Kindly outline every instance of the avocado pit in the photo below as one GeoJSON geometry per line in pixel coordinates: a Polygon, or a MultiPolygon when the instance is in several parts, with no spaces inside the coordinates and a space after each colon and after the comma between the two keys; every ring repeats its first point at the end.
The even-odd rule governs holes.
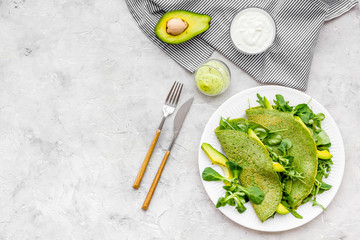
{"type": "Polygon", "coordinates": [[[185,31],[188,27],[189,25],[187,22],[180,18],[171,18],[167,23],[166,28],[166,32],[170,35],[175,36],[179,35],[185,31]]]}

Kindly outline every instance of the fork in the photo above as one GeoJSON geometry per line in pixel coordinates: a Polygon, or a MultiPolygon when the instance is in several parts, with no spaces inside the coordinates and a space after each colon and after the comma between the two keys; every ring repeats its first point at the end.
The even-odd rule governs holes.
{"type": "Polygon", "coordinates": [[[175,109],[179,99],[183,86],[183,84],[179,82],[175,81],[171,89],[170,90],[168,95],[163,106],[163,117],[148,151],[144,160],[137,176],[133,185],[133,188],[138,189],[152,154],[159,137],[160,134],[162,130],[162,128],[167,117],[173,113],[175,109]]]}

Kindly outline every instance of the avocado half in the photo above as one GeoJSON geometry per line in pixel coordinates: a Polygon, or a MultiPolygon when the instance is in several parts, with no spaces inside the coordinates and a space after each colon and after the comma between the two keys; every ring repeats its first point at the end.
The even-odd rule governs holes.
{"type": "Polygon", "coordinates": [[[206,31],[210,27],[210,23],[211,17],[207,15],[181,10],[176,10],[174,11],[170,11],[166,13],[161,17],[159,21],[155,27],[155,33],[157,37],[161,40],[166,43],[173,44],[178,44],[186,41],[206,31]],[[168,24],[170,20],[170,25],[168,24]]]}

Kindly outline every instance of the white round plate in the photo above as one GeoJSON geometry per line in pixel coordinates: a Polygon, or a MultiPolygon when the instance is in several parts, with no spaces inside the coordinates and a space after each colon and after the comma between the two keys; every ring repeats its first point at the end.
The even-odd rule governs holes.
{"type": "MultiPolygon", "coordinates": [[[[223,151],[214,133],[214,129],[219,125],[220,116],[224,117],[237,118],[242,117],[246,119],[245,110],[249,108],[249,103],[251,107],[258,106],[256,94],[258,93],[262,96],[266,96],[269,101],[275,99],[275,94],[282,94],[287,102],[292,106],[302,103],[309,103],[315,113],[325,113],[325,119],[322,123],[322,127],[329,136],[332,144],[330,151],[333,156],[333,163],[330,175],[323,181],[332,185],[331,189],[317,196],[317,201],[326,208],[330,203],[334,197],[341,183],[345,165],[345,156],[343,142],[338,128],[335,122],[329,113],[322,105],[305,93],[289,88],[277,86],[263,86],[249,89],[235,95],[222,104],[214,113],[209,120],[204,130],[200,143],[198,156],[200,176],[206,167],[212,167],[220,173],[222,173],[221,168],[216,165],[213,165],[204,152],[200,148],[201,144],[205,142],[210,144],[219,151],[223,151]]],[[[304,219],[296,219],[292,214],[282,215],[276,214],[274,218],[270,218],[263,223],[258,219],[249,201],[246,205],[247,210],[240,215],[234,207],[228,206],[218,208],[223,214],[235,222],[245,227],[259,231],[272,232],[284,231],[298,227],[305,224],[313,219],[323,211],[320,207],[314,206],[309,202],[299,207],[297,211],[304,219]]],[[[223,182],[207,182],[202,180],[205,189],[215,206],[219,197],[223,196],[225,192],[222,188],[223,182]]]]}

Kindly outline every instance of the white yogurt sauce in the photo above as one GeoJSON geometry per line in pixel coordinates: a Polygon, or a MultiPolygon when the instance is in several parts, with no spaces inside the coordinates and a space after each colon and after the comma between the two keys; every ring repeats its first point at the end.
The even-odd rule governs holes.
{"type": "Polygon", "coordinates": [[[276,32],[276,28],[275,23],[272,17],[265,11],[259,8],[247,8],[240,11],[234,18],[231,25],[230,32],[231,37],[235,46],[240,50],[246,53],[253,54],[264,52],[273,42],[275,38],[276,32]]]}

